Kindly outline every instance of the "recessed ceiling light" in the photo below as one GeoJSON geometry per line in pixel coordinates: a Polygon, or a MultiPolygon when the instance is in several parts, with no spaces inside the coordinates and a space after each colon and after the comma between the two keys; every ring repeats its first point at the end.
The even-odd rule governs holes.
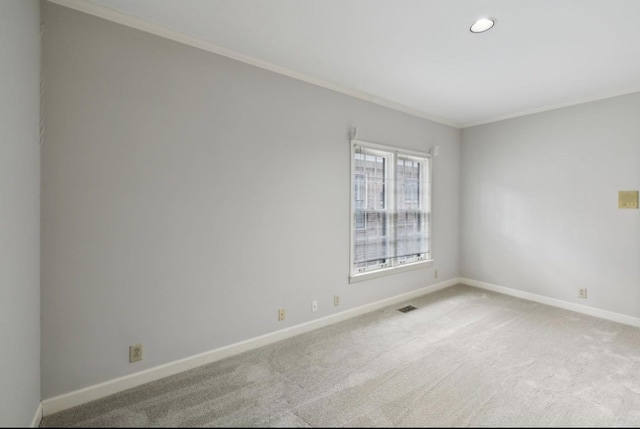
{"type": "Polygon", "coordinates": [[[491,18],[479,18],[472,26],[471,24],[470,31],[473,33],[481,33],[486,31],[490,29],[494,26],[495,22],[495,19],[491,18]]]}

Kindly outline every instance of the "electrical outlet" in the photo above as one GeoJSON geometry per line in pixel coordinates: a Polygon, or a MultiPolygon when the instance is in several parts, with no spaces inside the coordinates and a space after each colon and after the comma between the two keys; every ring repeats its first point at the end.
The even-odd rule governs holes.
{"type": "Polygon", "coordinates": [[[587,297],[587,289],[585,288],[579,288],[578,291],[578,297],[584,299],[588,298],[587,297]]]}
{"type": "Polygon", "coordinates": [[[278,321],[282,321],[285,320],[285,310],[283,307],[282,309],[278,309],[278,321]]]}
{"type": "Polygon", "coordinates": [[[438,272],[437,268],[434,272],[434,278],[437,279],[438,279],[438,272]]]}
{"type": "Polygon", "coordinates": [[[317,300],[313,300],[312,303],[312,312],[317,312],[318,310],[318,302],[317,300]]]}
{"type": "Polygon", "coordinates": [[[130,346],[129,355],[130,363],[136,362],[142,360],[143,356],[143,353],[142,344],[138,344],[130,346]]]}
{"type": "Polygon", "coordinates": [[[339,306],[340,304],[340,296],[338,295],[334,295],[334,306],[339,306]]]}

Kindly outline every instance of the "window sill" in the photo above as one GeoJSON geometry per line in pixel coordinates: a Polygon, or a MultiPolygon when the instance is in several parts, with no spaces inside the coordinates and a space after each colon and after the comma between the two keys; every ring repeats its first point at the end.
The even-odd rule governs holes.
{"type": "Polygon", "coordinates": [[[393,267],[386,268],[374,271],[356,274],[349,275],[349,283],[355,283],[371,279],[390,275],[402,272],[426,268],[432,266],[435,260],[432,259],[404,265],[401,265],[393,267]]]}

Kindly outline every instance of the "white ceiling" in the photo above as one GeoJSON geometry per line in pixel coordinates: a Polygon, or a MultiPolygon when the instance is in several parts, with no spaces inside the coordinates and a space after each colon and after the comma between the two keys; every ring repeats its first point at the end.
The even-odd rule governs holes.
{"type": "Polygon", "coordinates": [[[144,27],[144,21],[154,23],[155,27],[171,29],[174,35],[183,33],[188,41],[201,41],[214,51],[315,83],[458,127],[463,127],[640,90],[640,0],[91,0],[87,9],[85,0],[51,0],[109,18],[128,15],[139,18],[137,27],[144,27]],[[473,34],[468,29],[477,17],[496,17],[496,26],[487,33],[473,34]]]}

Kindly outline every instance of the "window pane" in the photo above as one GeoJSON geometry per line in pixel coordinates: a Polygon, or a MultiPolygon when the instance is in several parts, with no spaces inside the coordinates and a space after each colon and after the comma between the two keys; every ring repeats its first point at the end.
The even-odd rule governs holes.
{"type": "Polygon", "coordinates": [[[423,199],[424,167],[425,163],[414,159],[398,157],[396,171],[397,182],[397,212],[396,235],[397,262],[402,263],[418,257],[428,251],[426,233],[427,229],[426,214],[423,199]]]}
{"type": "Polygon", "coordinates": [[[386,197],[387,160],[384,156],[366,153],[355,153],[354,199],[355,209],[355,236],[354,263],[356,267],[360,269],[383,264],[387,262],[388,254],[388,219],[386,197]]]}

